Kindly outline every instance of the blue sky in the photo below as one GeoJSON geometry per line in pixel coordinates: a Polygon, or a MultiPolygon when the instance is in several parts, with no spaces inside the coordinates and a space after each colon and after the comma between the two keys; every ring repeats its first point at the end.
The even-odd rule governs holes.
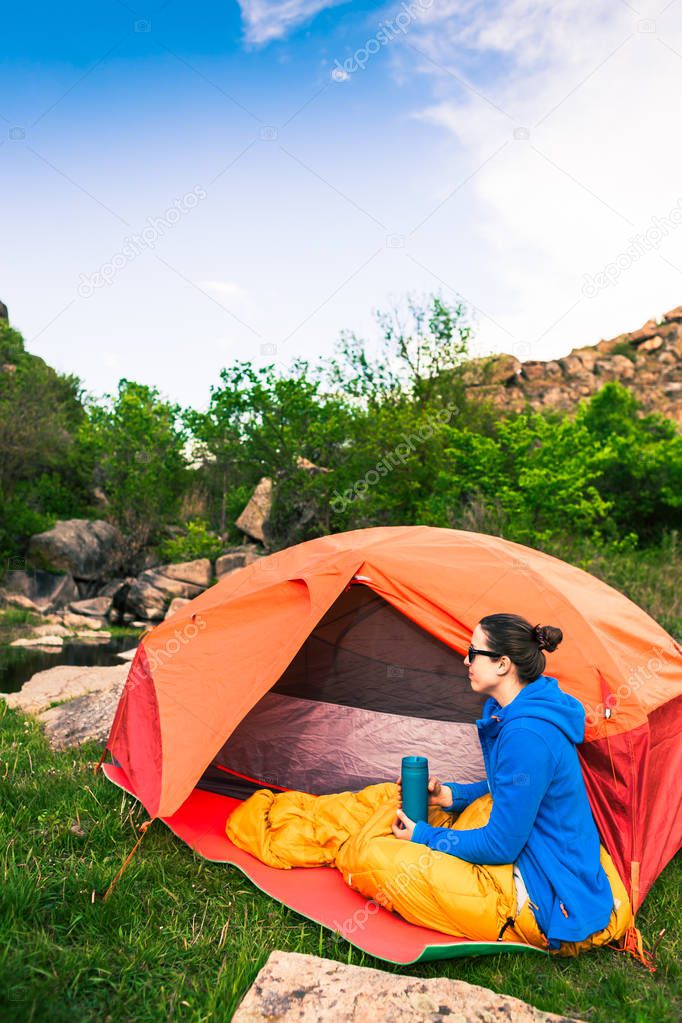
{"type": "Polygon", "coordinates": [[[0,179],[4,246],[0,293],[30,349],[63,371],[78,373],[93,394],[111,390],[122,375],[154,385],[174,400],[201,407],[221,368],[239,358],[286,367],[293,358],[331,354],[341,329],[352,329],[375,343],[372,310],[437,290],[450,301],[461,295],[475,315],[477,352],[510,351],[522,358],[550,358],[636,326],[682,301],[682,200],[677,133],[682,65],[682,4],[530,0],[418,0],[387,4],[301,0],[183,4],[176,0],[146,5],[110,0],[99,4],[35,5],[5,12],[0,73],[0,179]]]}

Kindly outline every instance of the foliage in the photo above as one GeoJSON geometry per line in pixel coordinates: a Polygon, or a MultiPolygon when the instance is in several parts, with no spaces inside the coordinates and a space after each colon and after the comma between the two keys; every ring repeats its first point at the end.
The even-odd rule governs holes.
{"type": "MultiPolygon", "coordinates": [[[[273,366],[256,369],[248,363],[238,363],[220,373],[220,385],[212,388],[207,412],[186,411],[185,421],[194,439],[194,457],[200,464],[215,525],[222,534],[228,530],[228,505],[230,492],[239,491],[242,508],[256,483],[263,476],[275,477],[284,490],[288,484],[306,489],[305,476],[299,465],[299,457],[323,466],[334,459],[339,446],[346,437],[351,416],[342,399],[320,396],[321,383],[309,378],[308,364],[304,361],[295,363],[289,376],[278,376],[273,366]]],[[[326,531],[327,521],[320,507],[313,511],[317,531],[326,531]]]]}
{"type": "Polygon", "coordinates": [[[80,466],[74,456],[74,437],[85,415],[82,405],[80,383],[77,377],[58,374],[41,359],[26,352],[21,335],[0,320],[0,557],[4,565],[22,555],[30,535],[49,527],[57,516],[76,514],[87,506],[87,491],[80,466]]]}
{"type": "Polygon", "coordinates": [[[165,561],[176,563],[189,561],[202,558],[214,560],[224,551],[224,544],[218,536],[207,528],[207,524],[200,520],[189,520],[186,525],[186,532],[182,535],[167,539],[160,544],[158,549],[160,557],[165,561]]]}
{"type": "Polygon", "coordinates": [[[468,396],[465,369],[473,329],[465,305],[432,296],[375,314],[380,333],[379,355],[371,356],[368,341],[344,331],[334,358],[313,364],[299,358],[286,370],[239,361],[221,371],[205,410],[181,409],[162,398],[156,389],[132,381],[120,380],[117,394],[83,402],[75,377],[62,378],[25,351],[19,335],[4,326],[0,335],[0,355],[17,366],[16,373],[0,374],[0,479],[7,480],[0,495],[0,554],[6,560],[23,554],[30,533],[47,528],[58,517],[99,515],[109,517],[125,532],[131,572],[144,546],[162,543],[167,526],[185,526],[186,536],[163,543],[163,557],[188,559],[242,539],[234,523],[262,476],[275,482],[267,539],[274,549],[331,532],[371,526],[420,523],[490,532],[545,550],[570,536],[608,554],[659,547],[665,536],[679,526],[682,503],[682,437],[676,424],[657,414],[643,414],[632,392],[613,381],[569,412],[525,410],[514,414],[468,396]],[[33,425],[12,433],[20,402],[41,394],[33,425]],[[15,457],[17,445],[27,454],[24,462],[15,457]]]}
{"type": "MultiPolygon", "coordinates": [[[[455,396],[453,392],[457,379],[455,372],[466,360],[473,331],[468,310],[462,301],[450,306],[440,296],[432,295],[427,300],[409,296],[403,309],[396,305],[388,312],[375,311],[375,318],[383,336],[379,355],[373,359],[366,354],[367,343],[352,331],[343,331],[338,344],[337,356],[324,366],[324,374],[332,386],[371,408],[390,402],[408,400],[423,404],[430,403],[445,404],[455,396]]],[[[461,385],[456,396],[461,399],[461,385]]]]}
{"type": "Polygon", "coordinates": [[[164,524],[173,520],[177,515],[188,480],[188,471],[184,451],[186,436],[178,407],[162,399],[157,389],[122,378],[116,395],[108,395],[100,402],[91,401],[88,406],[88,417],[79,430],[78,445],[83,458],[95,467],[95,479],[107,496],[109,515],[126,536],[129,569],[134,570],[135,562],[143,548],[157,539],[164,524]]]}

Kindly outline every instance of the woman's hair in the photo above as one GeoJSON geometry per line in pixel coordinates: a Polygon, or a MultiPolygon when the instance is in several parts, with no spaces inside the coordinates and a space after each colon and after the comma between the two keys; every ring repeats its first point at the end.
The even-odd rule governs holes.
{"type": "Polygon", "coordinates": [[[501,655],[506,654],[517,668],[519,680],[525,683],[534,681],[544,672],[546,664],[545,654],[541,651],[553,652],[564,637],[561,629],[552,626],[532,625],[524,617],[514,614],[499,613],[486,616],[480,620],[480,625],[486,636],[491,649],[501,655]]]}

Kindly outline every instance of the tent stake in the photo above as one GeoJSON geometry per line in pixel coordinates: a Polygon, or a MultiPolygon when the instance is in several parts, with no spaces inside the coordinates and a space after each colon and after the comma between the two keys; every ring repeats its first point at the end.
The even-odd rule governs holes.
{"type": "Polygon", "coordinates": [[[106,901],[113,890],[129,864],[142,841],[146,832],[155,818],[151,818],[140,826],[140,835],[135,845],[126,858],[121,867],[109,885],[103,896],[103,901],[106,901]]]}

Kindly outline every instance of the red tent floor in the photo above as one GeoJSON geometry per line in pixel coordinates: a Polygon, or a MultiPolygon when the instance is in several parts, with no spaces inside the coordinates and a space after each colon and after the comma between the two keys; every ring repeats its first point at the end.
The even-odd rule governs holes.
{"type": "MultiPolygon", "coordinates": [[[[546,955],[546,951],[521,943],[471,941],[412,924],[375,903],[370,903],[362,896],[348,887],[337,870],[326,867],[279,870],[268,866],[233,844],[225,835],[225,824],[230,812],[238,805],[239,800],[196,789],[171,817],[161,818],[174,834],[205,859],[235,865],[262,891],[289,908],[334,932],[338,932],[353,945],[384,961],[404,965],[432,960],[504,952],[529,952],[546,955]]],[[[106,763],[102,768],[109,780],[132,795],[131,785],[123,770],[106,763]]]]}

